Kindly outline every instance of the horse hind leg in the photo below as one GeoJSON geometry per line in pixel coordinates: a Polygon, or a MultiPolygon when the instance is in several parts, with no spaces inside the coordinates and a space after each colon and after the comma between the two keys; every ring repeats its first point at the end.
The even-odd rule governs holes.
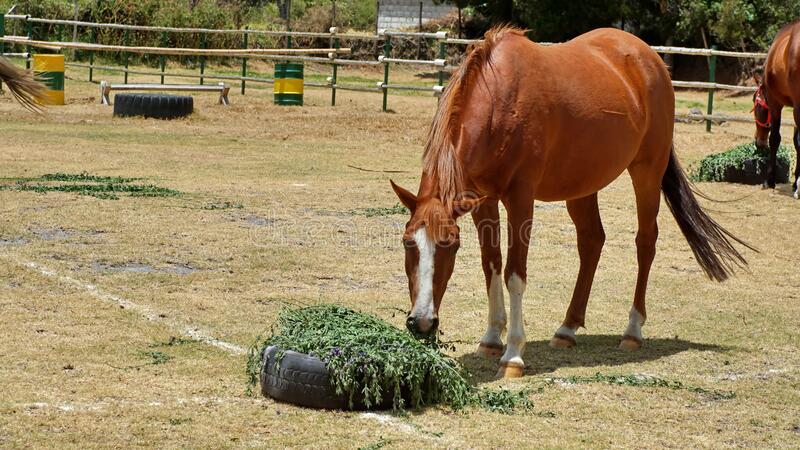
{"type": "Polygon", "coordinates": [[[578,328],[584,326],[586,308],[596,270],[605,240],[605,235],[600,217],[596,193],[587,197],[566,202],[567,208],[571,218],[576,227],[578,251],[580,260],[580,267],[572,298],[562,325],[555,333],[549,344],[553,348],[570,348],[576,345],[576,338],[575,334],[578,328]]]}
{"type": "Polygon", "coordinates": [[[486,202],[471,214],[477,230],[481,251],[482,265],[485,277],[489,308],[487,330],[479,344],[477,352],[480,356],[491,358],[498,358],[502,355],[504,348],[501,334],[505,331],[507,318],[505,308],[502,273],[502,254],[500,248],[500,225],[498,205],[496,200],[486,202]]]}
{"type": "Polygon", "coordinates": [[[659,211],[660,203],[662,170],[658,171],[658,165],[652,162],[631,165],[628,169],[632,179],[636,199],[638,226],[636,241],[638,268],[637,279],[634,295],[633,305],[629,313],[629,321],[619,345],[620,349],[631,350],[638,350],[643,344],[642,328],[646,319],[646,307],[645,302],[647,285],[650,271],[655,255],[658,235],[657,216],[659,211]]]}

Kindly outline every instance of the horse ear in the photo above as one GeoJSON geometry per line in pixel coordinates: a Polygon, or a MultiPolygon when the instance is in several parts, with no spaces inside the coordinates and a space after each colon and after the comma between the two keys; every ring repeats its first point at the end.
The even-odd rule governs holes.
{"type": "Polygon", "coordinates": [[[484,196],[476,199],[474,198],[468,198],[456,200],[453,203],[453,215],[455,219],[467,213],[473,212],[475,210],[480,207],[480,206],[488,197],[484,196]]]}
{"type": "Polygon", "coordinates": [[[754,72],[753,78],[757,86],[761,86],[763,81],[763,80],[762,76],[760,72],[756,72],[755,74],[754,72]]]}
{"type": "Polygon", "coordinates": [[[407,190],[397,185],[391,180],[390,181],[392,188],[398,197],[401,203],[406,207],[413,213],[416,209],[418,200],[416,196],[407,190]]]}

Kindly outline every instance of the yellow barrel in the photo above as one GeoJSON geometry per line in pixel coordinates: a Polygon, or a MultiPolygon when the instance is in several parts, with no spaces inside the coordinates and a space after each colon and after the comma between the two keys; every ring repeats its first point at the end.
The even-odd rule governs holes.
{"type": "Polygon", "coordinates": [[[49,105],[65,105],[64,86],[64,76],[65,70],[64,55],[58,54],[33,54],[33,69],[36,77],[40,81],[47,87],[43,103],[49,105]]]}
{"type": "Polygon", "coordinates": [[[290,63],[276,63],[275,67],[274,86],[274,103],[280,105],[286,105],[303,106],[304,73],[304,67],[302,63],[290,63]]]}

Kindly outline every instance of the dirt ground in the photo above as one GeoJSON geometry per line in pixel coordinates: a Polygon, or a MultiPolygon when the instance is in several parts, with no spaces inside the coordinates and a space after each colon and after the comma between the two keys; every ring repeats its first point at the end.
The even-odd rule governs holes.
{"type": "MultiPolygon", "coordinates": [[[[379,94],[339,92],[339,107],[329,107],[329,90],[308,89],[305,108],[274,107],[269,89],[249,90],[247,96],[232,94],[230,107],[218,106],[213,95],[195,95],[196,113],[186,120],[113,119],[110,108],[97,104],[98,88],[81,72],[69,72],[67,85],[68,106],[50,108],[43,117],[25,112],[6,95],[0,97],[0,185],[55,172],[146,178],[145,182],[180,191],[180,196],[100,198],[68,192],[0,191],[0,447],[98,447],[533,448],[709,448],[732,447],[793,448],[800,446],[800,391],[798,319],[800,311],[800,243],[795,237],[800,208],[784,184],[774,191],[732,184],[700,184],[699,189],[724,203],[706,203],[716,219],[761,252],[746,252],[750,268],[722,285],[706,280],[666,207],[661,210],[658,252],[651,275],[644,349],[631,354],[615,349],[627,321],[635,279],[635,206],[627,173],[599,194],[607,239],[577,349],[556,352],[545,345],[563,318],[578,269],[574,230],[563,203],[538,203],[524,309],[527,337],[525,378],[511,383],[493,380],[497,362],[478,359],[473,353],[485,327],[487,306],[477,242],[470,221],[461,221],[462,249],[440,313],[444,338],[455,342],[454,354],[482,385],[532,386],[535,411],[511,415],[472,410],[460,414],[438,406],[414,412],[369,414],[313,411],[246,395],[244,349],[269,328],[284,305],[333,302],[369,312],[402,327],[401,309],[409,308],[400,235],[406,216],[380,213],[398,203],[387,180],[416,189],[424,137],[437,103],[434,97],[391,95],[389,114],[380,113],[379,94]],[[607,375],[647,375],[681,383],[689,389],[627,384],[552,382],[551,377],[607,375]]],[[[701,124],[676,124],[675,147],[687,168],[706,155],[752,139],[752,124],[724,124],[707,133],[701,124]]],[[[719,111],[748,113],[750,97],[717,98],[719,111]]],[[[704,93],[680,93],[679,110],[705,103],[704,93]]]]}

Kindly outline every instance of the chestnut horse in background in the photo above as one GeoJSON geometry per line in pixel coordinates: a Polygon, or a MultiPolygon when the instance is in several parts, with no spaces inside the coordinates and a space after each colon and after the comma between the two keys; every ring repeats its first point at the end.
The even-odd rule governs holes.
{"type": "Polygon", "coordinates": [[[633,303],[620,347],[637,350],[642,344],[641,328],[646,318],[645,293],[658,233],[657,222],[661,192],[701,267],[714,281],[726,280],[735,265],[747,264],[730,240],[742,243],[721,227],[701,209],[673,150],[674,94],[667,68],[658,55],[634,35],[614,29],[598,29],[559,45],[544,47],[529,41],[520,29],[501,27],[489,31],[482,42],[475,44],[444,92],[432,124],[424,155],[421,182],[416,195],[392,183],[395,193],[412,214],[403,234],[405,261],[412,306],[406,325],[415,334],[431,334],[437,329],[440,305],[453,269],[460,238],[456,218],[470,211],[477,227],[489,302],[488,329],[478,345],[479,354],[501,356],[499,377],[522,377],[525,339],[521,302],[527,279],[527,259],[535,200],[565,202],[576,229],[580,267],[575,288],[565,319],[550,343],[553,347],[570,347],[576,344],[575,332],[583,325],[587,302],[605,238],[598,207],[597,193],[628,169],[634,187],[638,219],[637,247],[638,273],[633,303]],[[501,279],[500,222],[497,201],[502,201],[508,214],[508,250],[504,275],[501,279]],[[503,280],[510,294],[506,350],[500,337],[507,325],[503,291],[503,280]]]}
{"type": "Polygon", "coordinates": [[[765,65],[763,78],[756,76],[758,90],[753,98],[756,124],[756,146],[764,148],[769,145],[769,161],[764,185],[774,189],[776,181],[777,152],[781,141],[780,129],[782,109],[787,106],[792,107],[795,126],[793,139],[797,157],[792,189],[794,198],[800,198],[800,132],[798,128],[800,124],[800,19],[783,27],[777,34],[769,50],[765,65]]]}

